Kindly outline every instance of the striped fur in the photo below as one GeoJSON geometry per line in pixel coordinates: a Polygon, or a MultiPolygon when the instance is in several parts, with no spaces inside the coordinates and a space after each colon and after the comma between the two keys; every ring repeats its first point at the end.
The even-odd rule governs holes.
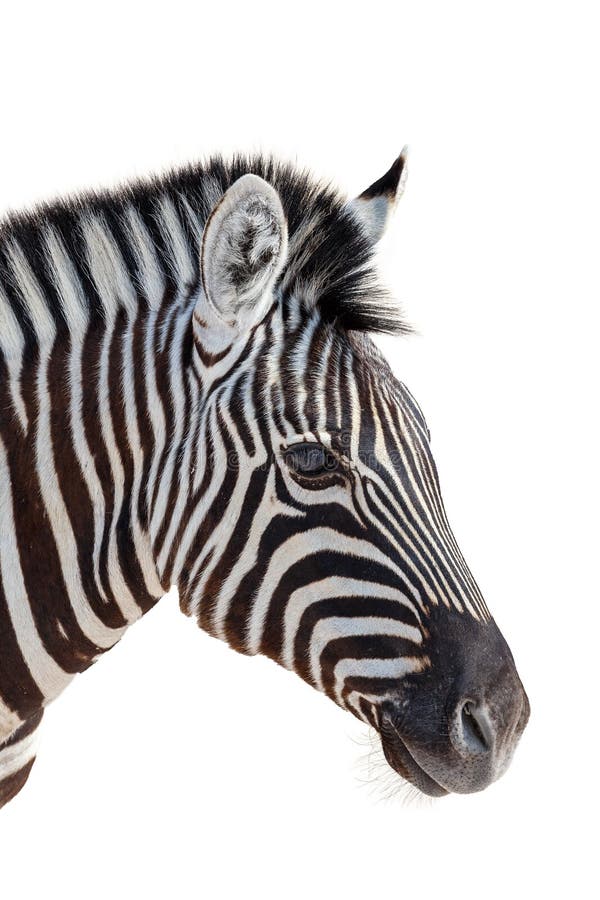
{"type": "Polygon", "coordinates": [[[407,331],[401,316],[376,283],[368,231],[342,197],[294,169],[263,158],[239,159],[228,165],[219,159],[115,192],[81,197],[7,219],[0,231],[0,806],[23,785],[33,761],[33,742],[43,707],[122,636],[173,584],[178,586],[183,611],[240,652],[268,654],[377,729],[382,727],[382,704],[405,679],[433,670],[443,641],[442,619],[468,620],[481,630],[492,627],[489,613],[450,530],[442,504],[426,423],[412,395],[395,378],[364,331],[407,331]],[[235,317],[226,327],[203,292],[199,251],[209,214],[246,171],[262,176],[278,193],[287,225],[287,254],[271,298],[256,321],[242,329],[235,317]],[[309,442],[326,450],[335,468],[309,480],[288,465],[288,449],[309,442]]]}

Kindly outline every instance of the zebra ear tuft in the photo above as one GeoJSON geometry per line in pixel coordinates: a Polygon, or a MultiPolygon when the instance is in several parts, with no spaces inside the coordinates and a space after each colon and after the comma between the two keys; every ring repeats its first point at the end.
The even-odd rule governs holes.
{"type": "Polygon", "coordinates": [[[406,145],[400,155],[385,174],[371,185],[349,204],[349,208],[356,214],[372,242],[376,243],[382,237],[392,213],[398,201],[403,194],[407,176],[408,147],[406,145]]]}
{"type": "Polygon", "coordinates": [[[275,189],[263,179],[253,174],[245,174],[228,189],[211,214],[204,229],[201,254],[201,269],[204,290],[208,299],[219,315],[228,325],[243,329],[259,321],[272,301],[272,291],[287,256],[287,223],[279,196],[275,189]]]}

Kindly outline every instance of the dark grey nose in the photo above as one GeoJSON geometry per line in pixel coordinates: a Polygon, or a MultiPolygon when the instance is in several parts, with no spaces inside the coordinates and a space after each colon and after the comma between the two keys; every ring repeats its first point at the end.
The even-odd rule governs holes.
{"type": "Polygon", "coordinates": [[[455,711],[454,718],[450,727],[450,738],[454,747],[462,757],[479,756],[492,752],[496,736],[489,709],[485,703],[479,703],[469,700],[460,701],[455,711]]]}

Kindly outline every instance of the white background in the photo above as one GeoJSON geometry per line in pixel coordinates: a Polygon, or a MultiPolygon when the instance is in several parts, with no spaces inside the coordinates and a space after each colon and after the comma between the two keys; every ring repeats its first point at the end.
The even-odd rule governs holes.
{"type": "Polygon", "coordinates": [[[169,596],[47,712],[41,752],[26,789],[0,813],[0,889],[4,898],[154,897],[360,898],[376,896],[470,898],[596,896],[598,709],[597,347],[599,175],[597,26],[593,3],[263,3],[104,3],[5,4],[0,30],[0,210],[23,207],[36,199],[145,172],[216,151],[265,149],[306,164],[353,195],[382,174],[407,140],[413,149],[407,191],[380,254],[383,275],[419,330],[420,337],[382,342],[396,369],[427,414],[448,510],[459,542],[513,651],[532,704],[532,719],[508,775],[481,795],[408,803],[382,765],[359,722],[267,659],[245,659],[198,631],[169,596]]]}

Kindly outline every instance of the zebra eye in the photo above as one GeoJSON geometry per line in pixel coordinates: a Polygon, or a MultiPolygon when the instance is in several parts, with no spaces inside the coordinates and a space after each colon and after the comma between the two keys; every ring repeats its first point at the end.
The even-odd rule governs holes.
{"type": "Polygon", "coordinates": [[[338,461],[335,455],[320,443],[306,442],[290,446],[284,453],[284,460],[292,472],[307,478],[316,478],[333,473],[338,469],[338,461]]]}

